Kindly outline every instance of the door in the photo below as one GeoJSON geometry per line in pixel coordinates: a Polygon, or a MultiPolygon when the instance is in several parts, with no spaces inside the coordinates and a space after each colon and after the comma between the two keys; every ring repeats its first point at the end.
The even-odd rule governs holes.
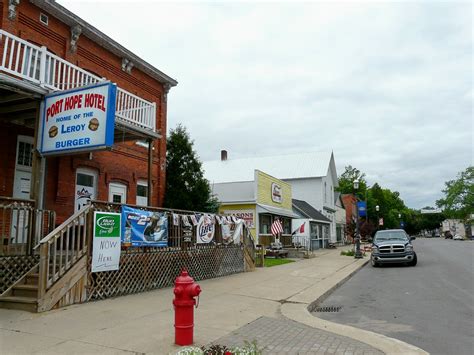
{"type": "MultiPolygon", "coordinates": [[[[33,141],[33,137],[18,135],[17,141],[15,167],[13,191],[13,198],[20,199],[30,199],[32,171],[33,141]]],[[[27,242],[28,230],[29,230],[30,210],[25,208],[12,209],[11,219],[10,242],[22,244],[27,242]]]]}
{"type": "Polygon", "coordinates": [[[75,204],[75,212],[79,211],[82,207],[88,204],[91,200],[95,200],[97,196],[97,174],[94,170],[90,169],[82,168],[78,168],[76,171],[75,204]]]}
{"type": "Polygon", "coordinates": [[[126,202],[127,189],[126,185],[119,183],[110,183],[109,186],[109,202],[125,204],[126,202]]]}

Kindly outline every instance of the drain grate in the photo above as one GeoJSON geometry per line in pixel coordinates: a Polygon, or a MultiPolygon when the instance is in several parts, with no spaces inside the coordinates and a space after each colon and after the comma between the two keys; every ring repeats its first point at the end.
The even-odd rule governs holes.
{"type": "Polygon", "coordinates": [[[318,307],[314,310],[317,312],[338,312],[344,307],[342,306],[325,306],[323,307],[318,307]]]}

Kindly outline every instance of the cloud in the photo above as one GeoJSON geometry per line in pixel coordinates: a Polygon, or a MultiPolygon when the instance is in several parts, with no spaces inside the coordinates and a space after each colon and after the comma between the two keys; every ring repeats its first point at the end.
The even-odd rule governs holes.
{"type": "Polygon", "coordinates": [[[349,164],[366,173],[370,184],[377,182],[382,186],[398,191],[409,207],[432,205],[440,197],[444,182],[455,177],[458,172],[473,164],[473,140],[472,107],[473,99],[472,4],[440,2],[258,3],[183,3],[141,2],[113,3],[113,17],[110,3],[83,3],[59,1],[74,12],[158,68],[179,81],[179,85],[171,90],[168,102],[168,128],[182,122],[189,130],[201,160],[218,159],[220,149],[227,149],[231,158],[333,149],[339,174],[349,164]],[[135,20],[131,14],[141,14],[135,20]]]}

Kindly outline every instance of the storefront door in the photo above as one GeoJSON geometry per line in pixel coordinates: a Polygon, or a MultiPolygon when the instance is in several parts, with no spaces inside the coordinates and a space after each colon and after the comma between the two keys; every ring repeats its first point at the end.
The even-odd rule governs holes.
{"type": "Polygon", "coordinates": [[[91,169],[79,168],[76,171],[75,208],[75,212],[79,211],[82,207],[88,204],[90,200],[96,199],[97,195],[97,173],[91,169]]]}
{"type": "Polygon", "coordinates": [[[125,204],[126,202],[127,189],[126,185],[119,183],[110,183],[109,186],[109,202],[125,204]]]}
{"type": "MultiPolygon", "coordinates": [[[[32,159],[33,137],[19,135],[17,141],[15,167],[13,193],[13,198],[22,199],[30,199],[31,182],[32,174],[32,159]]],[[[15,243],[20,244],[26,243],[29,228],[30,212],[28,209],[21,208],[12,210],[11,218],[10,243],[15,244],[15,243]]]]}

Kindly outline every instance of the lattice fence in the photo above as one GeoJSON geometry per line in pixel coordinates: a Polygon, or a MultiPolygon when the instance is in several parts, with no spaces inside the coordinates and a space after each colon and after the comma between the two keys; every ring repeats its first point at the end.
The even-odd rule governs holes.
{"type": "Polygon", "coordinates": [[[0,256],[0,295],[5,291],[17,281],[28,271],[34,266],[39,263],[39,255],[25,256],[0,256]]]}
{"type": "Polygon", "coordinates": [[[186,250],[152,250],[148,252],[141,250],[134,250],[122,253],[120,264],[120,270],[96,273],[89,273],[87,300],[95,300],[130,294],[172,286],[176,278],[184,267],[196,281],[244,272],[244,260],[243,247],[237,245],[233,246],[212,246],[202,246],[186,250]]]}

